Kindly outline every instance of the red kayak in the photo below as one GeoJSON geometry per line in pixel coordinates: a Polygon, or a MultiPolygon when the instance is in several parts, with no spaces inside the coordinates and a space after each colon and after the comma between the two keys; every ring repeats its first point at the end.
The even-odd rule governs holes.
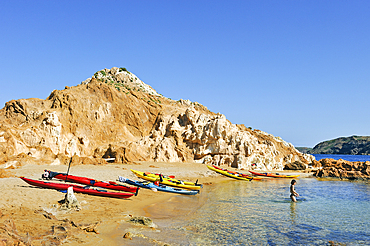
{"type": "Polygon", "coordinates": [[[139,189],[138,187],[130,187],[113,182],[109,182],[101,181],[85,177],[83,177],[68,175],[64,173],[60,173],[47,170],[44,170],[45,172],[42,176],[43,179],[47,179],[52,180],[50,179],[54,178],[62,180],[69,182],[73,182],[86,185],[99,187],[109,189],[128,192],[137,193],[139,189]]]}
{"type": "Polygon", "coordinates": [[[74,192],[78,193],[82,193],[92,195],[108,197],[117,198],[128,198],[134,195],[135,194],[130,193],[112,192],[108,192],[104,190],[98,190],[85,187],[78,185],[71,184],[67,183],[59,183],[47,182],[36,180],[30,179],[23,177],[20,178],[25,181],[27,183],[34,186],[52,189],[61,190],[67,190],[69,186],[70,187],[73,187],[74,192]]]}

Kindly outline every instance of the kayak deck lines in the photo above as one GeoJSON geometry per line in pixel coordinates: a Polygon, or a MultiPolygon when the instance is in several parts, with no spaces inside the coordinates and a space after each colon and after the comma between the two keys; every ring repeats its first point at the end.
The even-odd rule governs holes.
{"type": "Polygon", "coordinates": [[[73,187],[74,192],[98,196],[108,197],[115,198],[129,198],[134,195],[133,193],[113,192],[112,192],[105,190],[98,189],[94,189],[89,186],[84,186],[67,183],[60,183],[48,182],[21,177],[20,177],[22,180],[29,184],[33,186],[44,188],[53,189],[60,191],[62,191],[66,190],[70,187],[73,187]]]}
{"type": "Polygon", "coordinates": [[[104,188],[113,190],[131,192],[137,194],[137,193],[139,189],[138,187],[131,187],[125,186],[121,184],[117,184],[116,182],[108,181],[102,181],[90,178],[85,177],[75,176],[63,173],[55,172],[48,170],[44,170],[44,174],[42,176],[43,179],[51,180],[53,178],[69,182],[79,183],[80,184],[98,187],[104,188]]]}
{"type": "Polygon", "coordinates": [[[251,181],[253,180],[253,177],[248,176],[246,177],[237,173],[230,173],[230,172],[226,170],[227,171],[220,169],[222,168],[216,168],[212,166],[207,165],[207,167],[211,170],[228,177],[240,180],[251,181]]]}
{"type": "Polygon", "coordinates": [[[145,180],[149,181],[154,182],[158,181],[161,185],[162,184],[179,188],[191,190],[200,190],[202,187],[202,185],[195,182],[184,181],[171,178],[168,177],[163,175],[158,175],[151,173],[147,172],[143,172],[131,169],[132,172],[138,177],[145,180]]]}
{"type": "Polygon", "coordinates": [[[154,183],[147,181],[142,181],[130,180],[130,179],[119,176],[118,179],[121,182],[140,187],[157,191],[167,192],[185,195],[195,195],[199,193],[199,190],[190,190],[173,187],[161,184],[157,181],[154,183]]]}

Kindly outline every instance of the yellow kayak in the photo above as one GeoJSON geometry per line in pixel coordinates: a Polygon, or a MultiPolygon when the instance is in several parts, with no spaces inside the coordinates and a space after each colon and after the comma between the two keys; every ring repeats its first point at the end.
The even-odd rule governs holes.
{"type": "Polygon", "coordinates": [[[262,180],[262,178],[260,177],[252,176],[239,172],[233,171],[226,169],[220,167],[215,165],[212,165],[213,168],[227,172],[231,175],[233,174],[238,177],[238,176],[248,179],[258,180],[262,180]]]}
{"type": "MultiPolygon", "coordinates": [[[[202,185],[197,183],[198,182],[185,181],[177,179],[175,179],[175,176],[170,176],[158,174],[155,173],[145,172],[145,175],[151,177],[158,179],[160,179],[160,175],[163,177],[161,178],[172,182],[178,183],[182,183],[187,185],[200,186],[202,187],[202,185]]],[[[132,170],[130,170],[134,172],[134,171],[138,172],[140,171],[132,170]]]]}
{"type": "Polygon", "coordinates": [[[230,173],[230,172],[215,168],[211,166],[206,165],[208,166],[207,167],[211,170],[221,174],[235,179],[242,180],[250,181],[254,178],[252,177],[245,177],[237,173],[230,173]]]}
{"type": "Polygon", "coordinates": [[[162,184],[176,187],[181,188],[192,190],[200,190],[201,186],[201,185],[193,183],[194,182],[186,182],[170,178],[162,177],[162,178],[158,175],[150,173],[146,173],[139,171],[131,169],[131,170],[137,177],[153,182],[157,181],[162,184]]]}

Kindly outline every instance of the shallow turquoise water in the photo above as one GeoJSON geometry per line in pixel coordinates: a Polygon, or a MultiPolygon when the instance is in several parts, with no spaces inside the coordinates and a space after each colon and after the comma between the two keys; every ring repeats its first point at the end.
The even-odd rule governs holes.
{"type": "Polygon", "coordinates": [[[273,179],[248,182],[231,180],[205,187],[199,196],[176,196],[168,202],[154,206],[148,210],[154,221],[158,224],[160,232],[152,232],[152,237],[157,237],[165,242],[181,245],[327,245],[329,241],[351,245],[370,245],[370,184],[365,182],[335,181],[325,181],[312,178],[297,179],[296,191],[301,195],[297,203],[292,203],[289,198],[289,191],[290,179],[273,179]]]}

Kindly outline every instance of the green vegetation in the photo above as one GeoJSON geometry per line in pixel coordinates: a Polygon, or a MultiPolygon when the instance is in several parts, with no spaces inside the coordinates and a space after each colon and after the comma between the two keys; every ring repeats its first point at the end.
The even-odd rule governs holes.
{"type": "Polygon", "coordinates": [[[103,76],[106,76],[106,72],[103,70],[99,71],[98,71],[94,73],[94,76],[97,80],[97,78],[100,72],[103,76]]]}
{"type": "Polygon", "coordinates": [[[126,71],[124,72],[128,72],[126,68],[122,67],[120,67],[119,70],[119,72],[126,71]]]}
{"type": "Polygon", "coordinates": [[[308,150],[308,153],[313,154],[339,154],[362,155],[370,155],[370,136],[351,136],[349,137],[342,137],[335,139],[322,142],[316,145],[312,150],[308,150]]]}
{"type": "Polygon", "coordinates": [[[295,147],[296,149],[302,153],[307,154],[305,153],[309,153],[310,150],[311,152],[312,148],[306,147],[295,147]]]}

